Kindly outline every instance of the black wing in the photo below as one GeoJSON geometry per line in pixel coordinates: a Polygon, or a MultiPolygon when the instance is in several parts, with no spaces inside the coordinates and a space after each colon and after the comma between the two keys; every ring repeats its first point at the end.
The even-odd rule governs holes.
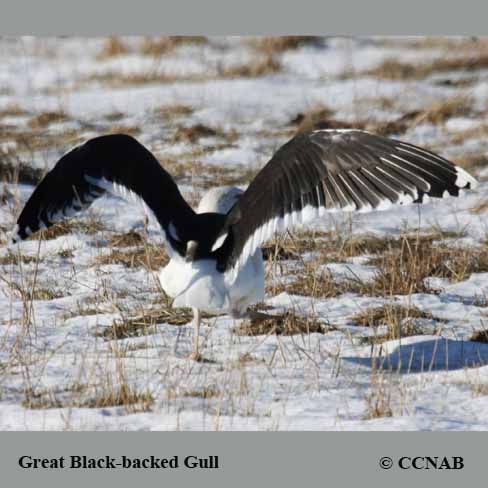
{"type": "Polygon", "coordinates": [[[119,134],[97,137],[72,150],[62,157],[36,188],[24,208],[17,222],[18,226],[16,239],[24,239],[29,235],[60,220],[86,208],[106,191],[118,186],[134,193],[141,198],[157,218],[173,248],[183,255],[185,251],[184,246],[179,250],[178,236],[184,236],[195,214],[183,198],[171,176],[163,169],[155,157],[141,144],[131,136],[119,134]]]}
{"type": "Polygon", "coordinates": [[[258,174],[227,216],[227,225],[232,232],[222,249],[225,253],[223,267],[226,269],[237,264],[243,264],[266,239],[292,225],[309,221],[331,210],[352,210],[365,211],[384,208],[395,203],[403,204],[426,201],[425,195],[441,198],[447,194],[457,196],[461,188],[475,187],[476,180],[465,171],[443,158],[431,152],[407,143],[378,136],[360,130],[313,130],[298,135],[279,149],[268,163],[258,174]]]}

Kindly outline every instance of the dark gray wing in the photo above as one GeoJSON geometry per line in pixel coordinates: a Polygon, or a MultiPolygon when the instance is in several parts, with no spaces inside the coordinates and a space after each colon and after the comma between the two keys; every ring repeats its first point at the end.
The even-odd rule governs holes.
{"type": "Polygon", "coordinates": [[[338,210],[350,210],[365,211],[385,208],[392,204],[403,204],[426,201],[426,196],[440,198],[446,195],[458,196],[460,188],[472,188],[477,181],[465,171],[443,158],[429,151],[404,142],[390,139],[359,130],[313,130],[298,135],[278,150],[272,158],[258,174],[227,216],[227,226],[230,230],[228,240],[222,247],[220,269],[244,263],[266,239],[270,238],[276,231],[282,231],[290,226],[312,220],[327,211],[338,210]]]}
{"type": "Polygon", "coordinates": [[[51,171],[44,177],[27,202],[18,219],[17,236],[13,240],[24,239],[31,234],[90,206],[94,200],[115,187],[121,188],[134,193],[141,198],[157,218],[173,248],[183,255],[186,250],[184,244],[180,251],[177,235],[184,236],[195,214],[189,205],[185,201],[172,177],[163,169],[155,157],[147,149],[131,136],[119,134],[97,137],[74,149],[62,157],[51,171]]]}

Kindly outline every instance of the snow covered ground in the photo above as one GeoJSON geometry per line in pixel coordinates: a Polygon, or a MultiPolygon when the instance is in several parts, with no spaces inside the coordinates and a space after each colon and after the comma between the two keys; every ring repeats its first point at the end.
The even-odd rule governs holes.
{"type": "Polygon", "coordinates": [[[326,38],[281,46],[278,42],[234,38],[196,39],[190,42],[141,39],[1,38],[0,43],[0,429],[144,430],[488,430],[488,337],[479,332],[487,328],[488,135],[488,41],[484,39],[362,39],[326,38]],[[88,212],[49,238],[8,246],[8,234],[33,187],[28,177],[30,167],[35,178],[54,165],[60,155],[78,143],[105,132],[130,132],[150,148],[175,177],[192,203],[211,185],[232,183],[245,187],[253,175],[296,130],[319,112],[330,122],[364,126],[433,149],[466,167],[481,180],[478,188],[462,197],[368,214],[333,214],[312,226],[315,236],[297,231],[286,242],[287,250],[296,238],[306,248],[295,257],[268,264],[266,312],[276,314],[288,311],[319,328],[287,334],[246,332],[245,324],[224,315],[206,319],[201,335],[204,363],[189,360],[193,329],[187,312],[172,311],[158,284],[157,269],[165,260],[162,240],[154,221],[145,229],[142,209],[111,196],[96,202],[88,212]],[[374,251],[340,253],[339,243],[373,236],[398,242],[405,236],[416,236],[422,247],[444,250],[439,262],[412,293],[377,293],[368,285],[383,271],[374,251]],[[401,318],[402,338],[390,334],[396,319],[387,316],[377,327],[358,322],[358,314],[394,304],[417,311],[418,318],[401,318]],[[338,288],[333,294],[299,293],[290,284],[300,279],[332,279],[338,288]],[[320,238],[327,248],[337,242],[337,253],[322,251],[320,238]],[[12,175],[22,162],[22,173],[12,175]]]}

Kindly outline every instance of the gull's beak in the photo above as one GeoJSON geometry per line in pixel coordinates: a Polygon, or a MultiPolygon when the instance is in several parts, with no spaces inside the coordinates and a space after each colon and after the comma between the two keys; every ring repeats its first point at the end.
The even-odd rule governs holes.
{"type": "Polygon", "coordinates": [[[185,258],[186,262],[191,262],[195,259],[194,258],[198,245],[197,241],[188,241],[186,250],[186,254],[185,258]]]}

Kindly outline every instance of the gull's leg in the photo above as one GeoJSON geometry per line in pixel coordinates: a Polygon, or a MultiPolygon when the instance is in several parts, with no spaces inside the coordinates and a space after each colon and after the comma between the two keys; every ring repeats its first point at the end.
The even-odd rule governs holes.
{"type": "Polygon", "coordinates": [[[194,351],[190,354],[190,358],[199,361],[201,358],[199,351],[199,332],[201,321],[201,311],[197,308],[194,307],[192,308],[194,316],[193,322],[194,324],[193,350],[194,351]]]}

